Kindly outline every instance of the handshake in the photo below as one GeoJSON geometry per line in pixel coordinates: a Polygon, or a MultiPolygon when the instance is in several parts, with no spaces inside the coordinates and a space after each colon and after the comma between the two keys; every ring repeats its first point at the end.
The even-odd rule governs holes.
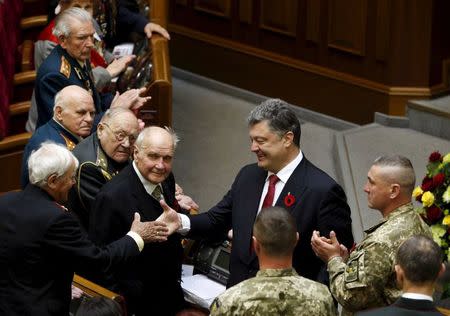
{"type": "Polygon", "coordinates": [[[145,243],[154,242],[162,242],[166,241],[169,236],[178,230],[182,226],[181,222],[181,218],[179,214],[173,209],[168,206],[164,200],[161,200],[160,203],[163,209],[163,213],[154,221],[146,222],[141,222],[139,213],[136,212],[134,215],[134,219],[130,230],[140,235],[145,243]]]}

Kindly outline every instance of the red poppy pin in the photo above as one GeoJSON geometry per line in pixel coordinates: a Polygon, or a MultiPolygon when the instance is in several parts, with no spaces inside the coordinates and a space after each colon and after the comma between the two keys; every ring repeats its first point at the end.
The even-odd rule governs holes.
{"type": "Polygon", "coordinates": [[[285,197],[284,199],[284,203],[286,207],[288,207],[292,206],[295,202],[296,200],[294,196],[289,192],[285,197]]]}

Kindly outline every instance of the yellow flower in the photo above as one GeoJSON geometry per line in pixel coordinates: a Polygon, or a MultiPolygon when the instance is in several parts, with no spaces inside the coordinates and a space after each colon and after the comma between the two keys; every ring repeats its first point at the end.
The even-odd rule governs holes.
{"type": "Polygon", "coordinates": [[[418,187],[417,187],[413,190],[412,195],[415,199],[416,198],[424,193],[423,192],[423,191],[419,185],[418,187]]]}
{"type": "Polygon", "coordinates": [[[428,191],[424,193],[423,194],[421,200],[423,204],[423,206],[428,207],[432,205],[433,205],[435,199],[434,194],[428,191]]]}
{"type": "Polygon", "coordinates": [[[449,185],[444,193],[443,192],[442,198],[444,202],[449,203],[450,201],[450,187],[449,185]]]}
{"type": "Polygon", "coordinates": [[[443,158],[443,164],[449,163],[450,161],[450,153],[447,153],[443,158]]]}
{"type": "Polygon", "coordinates": [[[441,225],[432,225],[431,228],[433,239],[439,246],[442,246],[443,240],[442,242],[441,236],[442,238],[445,234],[447,230],[445,226],[441,225]]]}
{"type": "Polygon", "coordinates": [[[448,226],[449,224],[450,226],[450,215],[446,215],[443,220],[442,223],[443,224],[448,226]]]}

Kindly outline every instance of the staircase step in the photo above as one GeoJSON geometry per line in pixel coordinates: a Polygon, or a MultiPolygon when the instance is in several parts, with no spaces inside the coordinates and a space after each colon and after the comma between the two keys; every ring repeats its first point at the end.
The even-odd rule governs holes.
{"type": "Polygon", "coordinates": [[[450,95],[432,100],[418,100],[410,101],[407,106],[407,112],[410,122],[410,128],[428,134],[450,140],[450,95]]]}

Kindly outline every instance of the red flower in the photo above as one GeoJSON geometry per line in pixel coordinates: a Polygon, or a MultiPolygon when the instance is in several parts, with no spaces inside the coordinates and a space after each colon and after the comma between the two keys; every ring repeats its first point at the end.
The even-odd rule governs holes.
{"type": "Polygon", "coordinates": [[[442,212],[440,208],[434,205],[432,206],[426,210],[427,217],[429,221],[434,222],[440,219],[442,215],[442,212]]]}
{"type": "Polygon", "coordinates": [[[416,201],[421,202],[422,195],[423,194],[419,195],[416,197],[416,201]]]}
{"type": "Polygon", "coordinates": [[[288,193],[284,199],[284,203],[286,207],[290,207],[291,206],[295,203],[296,199],[295,198],[292,194],[288,193]]]}
{"type": "Polygon", "coordinates": [[[424,192],[433,190],[434,189],[433,180],[432,178],[426,177],[425,177],[422,182],[422,183],[421,187],[424,192]]]}
{"type": "Polygon", "coordinates": [[[432,162],[436,162],[441,161],[442,157],[442,156],[438,151],[434,151],[436,152],[431,153],[429,157],[429,161],[432,162]]]}
{"type": "Polygon", "coordinates": [[[433,180],[433,185],[434,187],[438,187],[444,183],[445,179],[445,175],[443,173],[439,173],[435,175],[432,180],[433,180]]]}

